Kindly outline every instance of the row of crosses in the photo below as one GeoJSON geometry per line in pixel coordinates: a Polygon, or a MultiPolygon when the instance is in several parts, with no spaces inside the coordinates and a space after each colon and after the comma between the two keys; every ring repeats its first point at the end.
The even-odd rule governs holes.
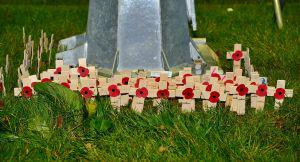
{"type": "Polygon", "coordinates": [[[251,107],[257,110],[263,110],[266,96],[274,96],[275,100],[275,108],[279,108],[282,104],[285,97],[292,97],[294,91],[290,89],[285,89],[285,80],[278,80],[276,88],[268,85],[260,81],[259,73],[255,71],[250,61],[249,50],[243,51],[240,44],[235,44],[234,51],[226,54],[227,59],[233,60],[233,72],[229,72],[223,73],[218,66],[211,66],[204,75],[192,75],[192,67],[187,67],[180,71],[178,76],[172,77],[168,72],[162,71],[123,71],[109,78],[105,77],[99,76],[97,70],[94,66],[87,66],[86,59],[82,58],[78,60],[80,66],[76,67],[65,66],[62,60],[56,60],[56,68],[45,71],[38,76],[29,74],[24,65],[19,66],[19,87],[14,89],[15,96],[23,96],[29,98],[36,94],[34,91],[34,85],[38,82],[54,82],[60,84],[64,87],[74,91],[79,91],[82,96],[87,100],[93,100],[97,95],[102,96],[109,96],[111,105],[118,110],[125,106],[131,105],[132,110],[139,112],[143,111],[145,100],[151,98],[153,101],[153,106],[158,106],[163,101],[172,98],[177,98],[183,112],[191,112],[195,110],[196,100],[201,99],[204,111],[217,107],[218,103],[225,102],[225,106],[230,108],[231,111],[235,112],[239,115],[244,115],[246,111],[246,98],[248,95],[251,99],[251,107]],[[247,77],[243,75],[243,70],[240,63],[244,60],[247,77]]]}

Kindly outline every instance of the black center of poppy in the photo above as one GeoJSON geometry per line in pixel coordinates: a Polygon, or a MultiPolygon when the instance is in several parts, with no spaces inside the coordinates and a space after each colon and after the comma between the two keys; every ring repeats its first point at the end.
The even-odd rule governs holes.
{"type": "Polygon", "coordinates": [[[25,93],[29,93],[30,92],[26,90],[25,93]]]}
{"type": "Polygon", "coordinates": [[[236,54],[237,57],[239,57],[239,54],[236,54]]]}
{"type": "Polygon", "coordinates": [[[263,93],[264,89],[263,88],[260,89],[263,93]]]}
{"type": "Polygon", "coordinates": [[[128,81],[126,81],[125,83],[127,86],[128,82],[128,81]]]}
{"type": "Polygon", "coordinates": [[[242,88],[239,90],[242,92],[245,90],[242,88]]]}
{"type": "Polygon", "coordinates": [[[277,93],[280,95],[282,95],[282,92],[277,93]]]}
{"type": "Polygon", "coordinates": [[[83,68],[82,70],[81,70],[83,74],[85,71],[83,68]]]}
{"type": "Polygon", "coordinates": [[[115,92],[115,89],[112,89],[112,92],[115,92]]]}
{"type": "Polygon", "coordinates": [[[143,91],[138,92],[141,94],[143,94],[143,91]]]}
{"type": "Polygon", "coordinates": [[[83,92],[86,94],[88,94],[88,91],[83,92]]]}

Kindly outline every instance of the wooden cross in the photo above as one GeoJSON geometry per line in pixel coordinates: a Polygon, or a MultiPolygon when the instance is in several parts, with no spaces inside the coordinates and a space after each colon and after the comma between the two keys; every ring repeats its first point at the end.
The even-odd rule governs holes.
{"type": "Polygon", "coordinates": [[[232,52],[227,52],[226,57],[228,59],[233,59],[233,54],[240,51],[241,53],[241,54],[239,52],[238,57],[240,57],[240,59],[236,61],[237,60],[234,60],[233,65],[233,70],[238,69],[242,68],[241,67],[241,61],[247,53],[247,51],[242,51],[242,45],[240,44],[235,44],[234,47],[234,51],[232,52]],[[241,55],[242,53],[242,56],[241,55]]]}
{"type": "Polygon", "coordinates": [[[107,96],[108,94],[108,90],[109,84],[107,83],[102,83],[101,86],[98,87],[98,92],[99,96],[107,96]]]}
{"type": "Polygon", "coordinates": [[[55,68],[62,67],[64,64],[63,60],[56,60],[55,63],[55,68]]]}
{"type": "Polygon", "coordinates": [[[122,106],[126,106],[127,105],[129,100],[129,96],[127,95],[120,95],[116,97],[110,97],[110,100],[112,107],[118,111],[120,111],[120,110],[122,106]]]}
{"type": "MultiPolygon", "coordinates": [[[[224,81],[225,87],[225,91],[228,92],[230,91],[231,87],[231,86],[235,84],[234,77],[234,73],[232,72],[226,72],[226,77],[225,75],[226,80],[224,81]],[[226,82],[227,81],[229,82],[226,82]]],[[[229,93],[227,93],[226,101],[225,103],[225,107],[227,107],[231,106],[232,101],[233,97],[233,95],[229,93]]]]}
{"type": "MultiPolygon", "coordinates": [[[[241,95],[237,95],[237,104],[236,102],[237,110],[237,114],[240,115],[244,115],[245,113],[246,103],[245,98],[246,100],[246,95],[240,96],[241,95]]],[[[248,90],[248,94],[249,92],[249,88],[247,86],[248,81],[249,83],[249,78],[248,78],[244,76],[238,76],[236,80],[236,81],[238,84],[239,85],[244,84],[248,90]]]]}
{"type": "Polygon", "coordinates": [[[135,96],[133,97],[132,106],[132,110],[136,111],[134,112],[142,113],[144,105],[144,104],[145,99],[144,98],[140,98],[135,96]]]}
{"type": "Polygon", "coordinates": [[[226,101],[227,94],[225,92],[225,88],[226,87],[222,86],[216,82],[212,82],[212,87],[211,91],[202,91],[201,96],[201,97],[203,100],[203,107],[204,111],[207,111],[209,109],[214,108],[216,107],[218,102],[225,101],[226,101]],[[210,101],[211,97],[216,99],[219,101],[210,101]],[[218,96],[215,96],[215,93],[218,93],[218,96]]]}
{"type": "Polygon", "coordinates": [[[120,111],[121,105],[121,95],[120,95],[116,97],[110,97],[110,101],[113,108],[119,111],[120,111]]]}
{"type": "Polygon", "coordinates": [[[257,110],[262,110],[261,105],[264,105],[264,98],[261,98],[260,96],[259,100],[257,94],[256,96],[256,91],[258,87],[259,81],[259,73],[257,72],[251,72],[250,77],[250,81],[247,86],[248,86],[249,90],[249,92],[251,95],[251,108],[255,108],[257,110]],[[257,104],[257,101],[261,102],[259,103],[261,104],[257,104]]]}
{"type": "Polygon", "coordinates": [[[86,58],[79,58],[78,60],[79,66],[83,67],[87,67],[86,58]]]}
{"type": "Polygon", "coordinates": [[[195,99],[180,99],[177,101],[182,104],[181,111],[185,113],[191,112],[195,111],[195,99]]]}
{"type": "Polygon", "coordinates": [[[285,89],[285,87],[286,81],[284,80],[278,80],[277,83],[276,89],[270,89],[270,94],[269,94],[271,97],[272,93],[275,98],[275,102],[274,107],[276,109],[280,108],[283,103],[285,97],[293,97],[293,90],[291,89],[285,89]],[[277,99],[276,97],[277,95],[277,99]]]}

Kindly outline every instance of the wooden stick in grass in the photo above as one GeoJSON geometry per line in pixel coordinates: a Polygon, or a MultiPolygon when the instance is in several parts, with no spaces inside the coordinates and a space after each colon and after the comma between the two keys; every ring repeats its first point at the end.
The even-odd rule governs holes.
{"type": "Polygon", "coordinates": [[[49,42],[49,40],[48,40],[46,32],[45,31],[43,39],[43,43],[46,53],[48,53],[48,49],[50,48],[48,48],[49,42]]]}
{"type": "Polygon", "coordinates": [[[32,41],[31,55],[31,67],[33,63],[34,53],[34,41],[32,41]]]}
{"type": "Polygon", "coordinates": [[[29,56],[30,58],[32,54],[32,39],[30,34],[28,37],[27,48],[27,49],[29,56]]]}
{"type": "Polygon", "coordinates": [[[40,63],[40,59],[42,47],[40,46],[38,47],[37,56],[37,76],[39,77],[40,63]]]}
{"type": "Polygon", "coordinates": [[[9,66],[9,55],[6,55],[6,63],[5,70],[6,76],[8,74],[9,66]]]}
{"type": "Polygon", "coordinates": [[[38,53],[43,53],[43,37],[41,37],[39,42],[40,50],[39,48],[40,52],[38,53]]]}
{"type": "Polygon", "coordinates": [[[49,60],[48,58],[49,68],[51,64],[51,58],[52,50],[54,39],[54,34],[51,35],[51,40],[49,46],[49,60]]]}
{"type": "Polygon", "coordinates": [[[22,60],[23,65],[27,66],[26,65],[26,60],[25,62],[26,56],[26,48],[23,52],[23,62],[22,60]]]}
{"type": "Polygon", "coordinates": [[[2,83],[3,89],[3,95],[6,96],[6,90],[5,86],[4,81],[3,69],[1,66],[0,71],[0,82],[2,83]]]}
{"type": "Polygon", "coordinates": [[[25,48],[26,44],[26,40],[24,39],[26,39],[25,28],[23,26],[23,43],[25,48]]]}

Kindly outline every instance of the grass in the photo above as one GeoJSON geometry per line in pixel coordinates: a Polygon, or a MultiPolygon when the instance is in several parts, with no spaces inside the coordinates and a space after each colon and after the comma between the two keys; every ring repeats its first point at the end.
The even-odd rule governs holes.
{"type": "Polygon", "coordinates": [[[155,114],[155,109],[148,106],[143,114],[139,115],[126,108],[119,113],[111,109],[106,98],[97,99],[97,113],[91,117],[87,117],[86,111],[75,109],[71,105],[77,102],[76,95],[68,100],[64,99],[65,92],[49,93],[42,94],[30,100],[12,97],[12,88],[17,86],[17,76],[16,69],[20,64],[23,56],[22,27],[25,26],[27,33],[33,35],[34,40],[38,39],[40,30],[55,34],[56,41],[86,31],[87,5],[70,6],[62,5],[57,6],[45,5],[0,5],[0,65],[5,67],[5,55],[9,53],[11,60],[10,75],[6,76],[6,86],[9,92],[8,97],[3,97],[4,105],[0,111],[0,161],[73,160],[123,160],[180,161],[202,160],[211,161],[298,161],[300,152],[300,138],[299,134],[300,120],[299,100],[300,80],[299,29],[300,23],[297,10],[300,4],[296,3],[287,4],[283,12],[284,22],[284,30],[278,30],[272,20],[273,14],[273,7],[270,3],[232,4],[222,5],[207,3],[203,4],[198,2],[197,7],[199,30],[191,34],[196,37],[206,37],[209,45],[220,54],[221,65],[224,70],[230,70],[231,64],[225,60],[225,53],[232,50],[233,44],[238,42],[249,48],[254,67],[264,76],[268,77],[270,85],[275,85],[277,79],[287,79],[287,88],[294,88],[294,97],[286,99],[282,108],[278,110],[273,110],[274,98],[268,98],[264,111],[256,113],[253,109],[248,107],[245,116],[240,117],[231,112],[226,108],[221,107],[208,112],[201,111],[201,106],[197,105],[197,111],[190,114],[183,114],[179,112],[179,105],[174,102],[163,103],[163,111],[159,114],[155,114]],[[232,7],[235,11],[230,13],[226,12],[226,7],[232,7]],[[63,120],[62,128],[57,127],[61,121],[61,116],[63,120]]]}

